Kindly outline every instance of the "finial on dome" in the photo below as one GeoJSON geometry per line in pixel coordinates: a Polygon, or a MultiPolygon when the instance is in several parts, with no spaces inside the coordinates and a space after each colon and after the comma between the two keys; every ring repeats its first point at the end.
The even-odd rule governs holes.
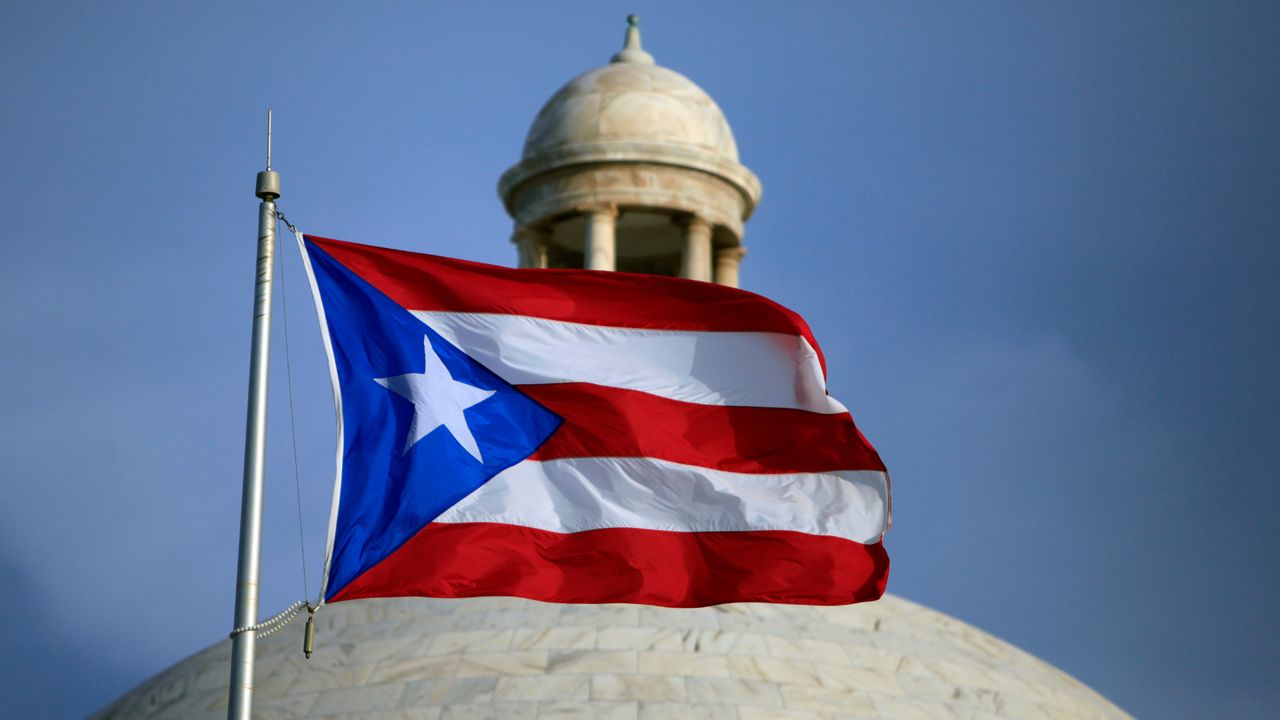
{"type": "Polygon", "coordinates": [[[637,15],[633,14],[627,16],[628,26],[623,49],[611,57],[611,63],[631,63],[651,65],[655,64],[653,56],[642,49],[637,15]]]}

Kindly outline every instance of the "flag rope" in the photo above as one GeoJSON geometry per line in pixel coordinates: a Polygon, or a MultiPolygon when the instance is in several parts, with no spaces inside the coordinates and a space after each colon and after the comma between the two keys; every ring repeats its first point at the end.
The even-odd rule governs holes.
{"type": "MultiPolygon", "coordinates": [[[[304,587],[303,598],[309,598],[309,587],[300,483],[300,474],[296,438],[296,428],[294,402],[292,384],[291,359],[288,328],[287,293],[285,278],[285,263],[281,253],[277,253],[277,262],[280,274],[281,292],[282,328],[286,365],[287,391],[289,412],[298,522],[302,579],[304,587]]],[[[296,235],[298,230],[287,219],[278,209],[275,216],[296,235]]]]}
{"type": "MultiPolygon", "coordinates": [[[[307,606],[313,617],[308,621],[307,642],[309,647],[315,611],[324,604],[329,565],[331,557],[331,542],[332,538],[330,532],[330,543],[327,544],[320,583],[315,601],[307,606]]],[[[282,211],[276,210],[276,217],[294,236],[297,242],[301,259],[306,268],[306,256],[303,250],[304,240],[301,232],[285,215],[282,211]]],[[[302,517],[300,481],[297,474],[298,470],[296,443],[296,437],[294,443],[295,484],[297,490],[300,540],[302,540],[302,517]]],[[[293,433],[293,407],[291,377],[290,373],[289,403],[290,407],[291,431],[293,433]]],[[[304,573],[304,597],[309,597],[309,591],[306,586],[305,571],[305,549],[303,553],[304,573]]],[[[287,310],[285,317],[286,361],[288,367],[287,310]]],[[[283,265],[282,259],[282,292],[284,296],[283,265]]],[[[324,332],[324,322],[321,315],[321,331],[324,332]]],[[[331,532],[333,518],[330,518],[331,532]]],[[[310,657],[309,649],[306,656],[310,657]]]]}

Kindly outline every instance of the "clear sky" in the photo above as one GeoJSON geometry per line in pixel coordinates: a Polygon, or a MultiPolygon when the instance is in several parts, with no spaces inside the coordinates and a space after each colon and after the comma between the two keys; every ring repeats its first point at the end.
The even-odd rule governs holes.
{"type": "MultiPolygon", "coordinates": [[[[1059,666],[1142,718],[1273,717],[1280,715],[1280,521],[1280,382],[1280,3],[896,3],[9,3],[0,29],[0,613],[0,696],[14,717],[82,717],[169,664],[225,636],[231,626],[256,230],[255,172],[262,168],[264,109],[274,107],[283,210],[307,232],[509,265],[515,260],[495,180],[518,156],[527,124],[556,87],[617,51],[627,11],[641,14],[646,50],[704,87],[726,111],[746,164],[763,180],[764,199],[747,229],[743,284],[806,315],[828,357],[831,386],[887,460],[896,484],[890,591],[960,617],[1059,666]]],[[[285,246],[284,265],[310,593],[315,593],[332,473],[333,416],[318,334],[294,249],[285,246]]],[[[271,614],[303,595],[281,324],[275,326],[263,611],[271,614]]]]}

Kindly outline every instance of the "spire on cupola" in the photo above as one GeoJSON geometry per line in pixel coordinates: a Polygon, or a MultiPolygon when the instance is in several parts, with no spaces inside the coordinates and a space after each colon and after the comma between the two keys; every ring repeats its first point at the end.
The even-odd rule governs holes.
{"type": "Polygon", "coordinates": [[[628,26],[623,49],[611,57],[611,63],[631,63],[649,65],[654,65],[655,61],[652,55],[642,49],[637,15],[632,14],[627,17],[628,26]]]}

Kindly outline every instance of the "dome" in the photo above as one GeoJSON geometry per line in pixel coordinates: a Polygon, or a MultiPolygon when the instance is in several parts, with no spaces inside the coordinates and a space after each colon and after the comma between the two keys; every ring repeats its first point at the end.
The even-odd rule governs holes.
{"type": "Polygon", "coordinates": [[[632,62],[616,62],[584,72],[557,91],[536,116],[525,141],[523,159],[527,161],[548,153],[563,153],[566,149],[589,150],[603,154],[613,150],[647,159],[699,160],[711,163],[721,160],[738,162],[738,152],[731,130],[722,112],[709,95],[687,78],[672,70],[654,65],[632,62]],[[649,146],[637,150],[637,143],[649,146]]]}
{"type": "MultiPolygon", "coordinates": [[[[315,654],[308,662],[301,654],[302,617],[258,644],[255,717],[272,718],[710,718],[714,719],[815,718],[1127,718],[1125,713],[1076,680],[1040,660],[965,623],[900,598],[887,596],[874,603],[834,607],[739,604],[696,609],[676,609],[628,605],[553,605],[511,598],[361,600],[328,605],[318,613],[315,654]]],[[[225,717],[231,643],[224,640],[150,679],[93,717],[209,720],[225,717]]]]}
{"type": "MultiPolygon", "coordinates": [[[[629,165],[662,166],[710,175],[740,195],[726,222],[736,227],[754,208],[762,193],[758,179],[740,163],[736,143],[724,113],[706,92],[681,74],[655,64],[653,57],[642,49],[634,15],[629,20],[625,46],[606,65],[586,71],[559,89],[538,112],[527,134],[520,162],[505,172],[499,182],[499,192],[510,211],[517,216],[515,198],[531,180],[555,180],[558,172],[569,168],[629,165]]],[[[566,208],[559,205],[546,212],[563,212],[566,208]]],[[[610,199],[625,205],[629,198],[610,199]]]]}

